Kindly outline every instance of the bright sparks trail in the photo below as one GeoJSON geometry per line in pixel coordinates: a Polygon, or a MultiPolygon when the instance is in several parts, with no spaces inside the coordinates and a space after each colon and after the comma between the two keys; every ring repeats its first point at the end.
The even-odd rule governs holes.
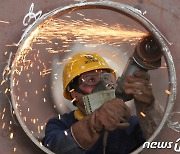
{"type": "Polygon", "coordinates": [[[113,41],[115,45],[116,44],[121,43],[125,41],[130,42],[138,40],[145,35],[145,33],[138,30],[132,29],[128,29],[118,24],[110,26],[107,24],[101,22],[97,24],[95,20],[88,19],[84,18],[85,21],[76,20],[68,21],[63,20],[59,19],[52,20],[51,22],[47,21],[44,25],[37,38],[40,40],[44,40],[49,41],[55,38],[57,39],[64,40],[64,43],[69,40],[73,38],[82,42],[82,43],[93,42],[104,44],[112,44],[113,41]]]}
{"type": "MultiPolygon", "coordinates": [[[[51,53],[70,52],[69,48],[70,44],[78,42],[81,43],[90,43],[103,44],[107,44],[115,46],[120,46],[121,43],[126,42],[134,42],[138,40],[145,35],[145,33],[136,29],[128,29],[118,24],[113,25],[109,26],[107,23],[103,23],[103,21],[98,19],[93,20],[85,18],[82,20],[73,20],[69,21],[63,20],[57,18],[55,19],[51,19],[46,21],[42,24],[37,27],[30,35],[23,44],[21,48],[21,52],[18,54],[16,62],[16,69],[13,71],[20,75],[21,75],[21,72],[28,69],[33,66],[33,61],[28,59],[26,55],[32,54],[31,50],[37,50],[33,48],[34,44],[42,45],[46,44],[47,45],[54,45],[53,47],[47,47],[45,50],[51,53]],[[53,38],[59,41],[52,43],[53,38]],[[61,47],[57,49],[54,49],[54,46],[61,47]]],[[[40,65],[42,60],[39,58],[39,51],[34,54],[34,59],[35,61],[39,60],[40,65]]],[[[51,73],[51,71],[45,72],[44,69],[40,75],[45,75],[51,73]]]]}

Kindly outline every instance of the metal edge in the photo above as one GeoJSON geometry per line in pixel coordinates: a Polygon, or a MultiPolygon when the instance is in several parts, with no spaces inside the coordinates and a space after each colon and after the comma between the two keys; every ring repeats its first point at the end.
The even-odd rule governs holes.
{"type": "MultiPolygon", "coordinates": [[[[17,54],[20,52],[21,47],[30,34],[29,33],[33,31],[38,25],[54,15],[55,15],[60,12],[69,10],[78,9],[82,9],[85,7],[89,9],[93,7],[99,8],[104,7],[108,9],[116,9],[128,15],[132,18],[136,20],[141,24],[158,40],[163,49],[163,53],[168,66],[169,81],[170,87],[169,85],[169,89],[171,93],[168,98],[166,110],[163,118],[159,126],[156,130],[151,136],[148,140],[150,142],[154,140],[162,129],[167,121],[175,101],[177,88],[176,85],[177,85],[176,80],[176,74],[174,64],[171,53],[170,52],[164,40],[164,37],[156,27],[136,9],[130,6],[121,3],[108,1],[97,1],[93,2],[88,2],[73,4],[64,7],[60,7],[46,14],[42,15],[38,21],[34,23],[22,40],[18,49],[16,53],[17,54]]],[[[13,107],[16,114],[18,120],[21,126],[30,139],[41,149],[45,152],[50,154],[54,152],[52,152],[43,146],[40,145],[40,144],[31,133],[29,129],[26,126],[20,116],[16,107],[15,102],[13,95],[13,91],[12,90],[11,96],[13,107]]],[[[133,154],[138,153],[142,151],[143,150],[142,145],[141,147],[132,152],[133,154]]],[[[10,85],[11,91],[12,89],[12,85],[13,73],[11,73],[10,80],[11,78],[10,85]]],[[[17,55],[16,55],[14,60],[12,64],[12,68],[11,69],[15,68],[14,67],[13,65],[17,58],[17,55]]]]}

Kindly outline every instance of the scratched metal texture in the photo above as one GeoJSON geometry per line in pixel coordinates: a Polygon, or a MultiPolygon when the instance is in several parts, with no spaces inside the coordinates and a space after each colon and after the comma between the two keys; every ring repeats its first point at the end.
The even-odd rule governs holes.
{"type": "MultiPolygon", "coordinates": [[[[7,1],[0,0],[0,20],[8,21],[11,24],[0,23],[0,73],[1,75],[6,64],[8,58],[8,54],[4,56],[5,51],[16,53],[18,47],[8,46],[5,45],[18,42],[23,32],[22,31],[24,28],[22,23],[25,13],[26,15],[32,2],[36,5],[34,11],[42,10],[44,14],[60,6],[64,6],[73,3],[73,1],[67,0],[63,0],[59,1],[55,0],[38,0],[34,1],[26,0],[5,0],[7,1]]],[[[178,44],[180,41],[179,33],[180,35],[180,0],[133,0],[118,0],[115,2],[120,2],[134,7],[139,9],[143,12],[146,11],[145,17],[149,19],[165,36],[174,45],[168,46],[172,54],[175,65],[177,76],[177,84],[179,84],[180,76],[180,56],[179,52],[180,44],[178,44]]],[[[13,121],[9,110],[10,106],[7,99],[4,95],[0,94],[0,113],[5,108],[7,109],[5,113],[5,118],[0,120],[0,126],[1,128],[4,121],[6,124],[6,129],[0,129],[0,153],[5,153],[9,154],[14,153],[22,154],[26,153],[29,154],[33,154],[37,153],[39,154],[44,153],[29,139],[20,126],[16,126],[15,124],[9,124],[9,121],[13,121]],[[14,134],[14,138],[11,140],[9,136],[12,131],[14,134]],[[15,152],[13,152],[13,148],[17,148],[15,152]],[[10,127],[11,129],[7,128],[10,127]]],[[[179,135],[180,134],[168,128],[166,124],[164,128],[155,140],[158,141],[171,141],[175,142],[179,135]]],[[[164,150],[150,149],[142,152],[146,154],[157,153],[157,154],[164,153],[164,154],[175,153],[173,148],[164,150]]],[[[177,94],[177,98],[173,108],[173,112],[180,111],[180,103],[179,105],[180,97],[180,93],[178,89],[177,94]]],[[[6,85],[2,85],[4,86],[0,86],[0,91],[5,91],[6,85]]],[[[180,117],[177,115],[175,115],[175,119],[180,121],[180,117]]],[[[0,75],[0,81],[2,78],[0,75]]],[[[0,118],[3,115],[1,113],[0,118]]],[[[77,1],[74,1],[75,4],[77,1]]]]}

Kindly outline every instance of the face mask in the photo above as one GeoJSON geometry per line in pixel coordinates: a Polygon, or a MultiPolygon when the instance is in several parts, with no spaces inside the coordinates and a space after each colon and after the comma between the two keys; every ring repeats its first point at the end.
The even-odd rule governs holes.
{"type": "Polygon", "coordinates": [[[95,109],[99,108],[102,104],[114,98],[115,98],[115,92],[114,88],[115,86],[114,84],[110,84],[112,85],[105,83],[102,79],[96,86],[93,90],[91,94],[85,95],[83,97],[83,102],[85,107],[86,113],[87,114],[88,114],[92,113],[95,109]]]}
{"type": "Polygon", "coordinates": [[[98,108],[104,103],[114,98],[115,98],[115,90],[113,89],[111,90],[105,90],[101,91],[103,90],[87,95],[84,95],[83,98],[83,102],[85,107],[86,113],[86,114],[90,114],[96,110],[98,108]]]}

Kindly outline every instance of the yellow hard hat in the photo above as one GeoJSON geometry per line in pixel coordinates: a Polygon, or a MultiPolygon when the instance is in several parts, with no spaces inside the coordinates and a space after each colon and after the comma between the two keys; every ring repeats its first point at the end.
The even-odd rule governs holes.
{"type": "Polygon", "coordinates": [[[87,52],[82,52],[73,56],[68,62],[65,66],[63,72],[63,89],[64,93],[63,93],[65,98],[69,100],[71,100],[71,98],[68,91],[67,92],[67,88],[70,82],[76,77],[83,73],[94,70],[99,69],[107,69],[114,74],[115,78],[116,76],[115,71],[109,67],[109,66],[105,60],[102,57],[95,53],[87,52]]]}

